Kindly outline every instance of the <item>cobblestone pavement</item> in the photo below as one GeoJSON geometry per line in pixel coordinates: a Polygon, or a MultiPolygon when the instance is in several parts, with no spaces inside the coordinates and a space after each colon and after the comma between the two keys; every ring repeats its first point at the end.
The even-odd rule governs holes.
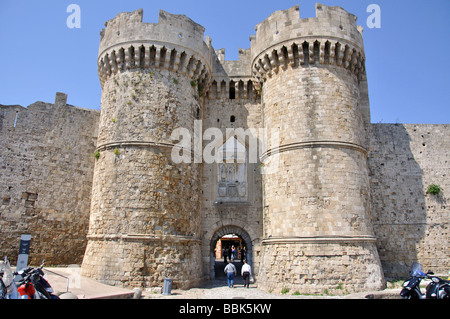
{"type": "Polygon", "coordinates": [[[258,286],[250,284],[250,288],[246,288],[238,281],[234,288],[229,288],[225,280],[214,280],[206,283],[202,287],[186,290],[172,289],[171,295],[164,296],[160,293],[153,293],[150,291],[143,292],[143,298],[160,299],[364,299],[368,298],[381,299],[397,299],[400,289],[389,289],[377,292],[369,292],[357,293],[343,296],[307,295],[278,294],[265,292],[256,287],[258,286]]]}

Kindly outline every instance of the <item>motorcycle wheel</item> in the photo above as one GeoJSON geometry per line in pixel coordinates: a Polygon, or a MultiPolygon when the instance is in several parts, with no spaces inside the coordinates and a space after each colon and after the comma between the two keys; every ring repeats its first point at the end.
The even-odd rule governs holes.
{"type": "Polygon", "coordinates": [[[35,284],[35,287],[38,292],[42,294],[45,299],[52,299],[49,292],[47,292],[43,286],[39,283],[39,282],[35,284]]]}
{"type": "Polygon", "coordinates": [[[400,292],[400,299],[412,299],[411,296],[411,291],[404,289],[400,292]]]}

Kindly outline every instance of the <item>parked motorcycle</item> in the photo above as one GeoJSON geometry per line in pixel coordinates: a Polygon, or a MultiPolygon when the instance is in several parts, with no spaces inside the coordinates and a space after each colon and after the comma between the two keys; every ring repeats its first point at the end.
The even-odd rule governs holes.
{"type": "Polygon", "coordinates": [[[426,294],[423,294],[420,289],[420,284],[423,279],[428,278],[432,274],[431,272],[423,273],[422,266],[418,263],[414,263],[411,268],[410,274],[410,278],[403,283],[403,288],[400,293],[400,296],[405,299],[426,299],[426,294]]]}
{"type": "Polygon", "coordinates": [[[44,277],[44,273],[42,269],[45,261],[43,261],[40,267],[37,268],[29,267],[14,274],[19,278],[18,285],[18,291],[20,295],[20,299],[58,299],[60,298],[52,293],[54,292],[48,281],[44,277]]]}
{"type": "MultiPolygon", "coordinates": [[[[445,280],[439,277],[435,276],[430,276],[431,282],[427,285],[426,290],[426,298],[429,299],[450,299],[450,282],[449,280],[445,280]]],[[[433,273],[430,274],[433,275],[433,273]]]]}

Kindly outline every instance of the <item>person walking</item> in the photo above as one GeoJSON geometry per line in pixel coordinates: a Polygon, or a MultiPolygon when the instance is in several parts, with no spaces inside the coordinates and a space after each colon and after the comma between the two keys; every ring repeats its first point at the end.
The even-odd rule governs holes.
{"type": "Polygon", "coordinates": [[[244,245],[243,248],[241,250],[241,262],[246,259],[246,248],[244,245]]]}
{"type": "Polygon", "coordinates": [[[223,248],[222,252],[224,260],[224,263],[228,262],[227,261],[228,254],[228,250],[227,248],[223,248]]]}
{"type": "Polygon", "coordinates": [[[231,252],[231,257],[232,261],[234,261],[236,257],[236,250],[234,245],[232,245],[231,252]]]}
{"type": "Polygon", "coordinates": [[[224,269],[225,275],[226,273],[227,279],[228,287],[233,287],[234,283],[234,277],[236,274],[236,268],[232,262],[233,261],[229,260],[227,265],[224,269]]]}
{"type": "Polygon", "coordinates": [[[251,270],[251,266],[248,264],[246,260],[244,260],[244,265],[242,266],[241,273],[242,278],[243,276],[244,282],[244,287],[250,288],[249,287],[250,276],[252,276],[251,270]]]}

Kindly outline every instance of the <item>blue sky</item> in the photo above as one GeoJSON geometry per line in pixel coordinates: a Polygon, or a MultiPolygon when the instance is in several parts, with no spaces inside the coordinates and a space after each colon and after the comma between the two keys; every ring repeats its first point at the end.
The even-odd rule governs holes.
{"type": "Polygon", "coordinates": [[[157,22],[160,8],[174,14],[183,14],[205,27],[205,35],[211,36],[214,49],[226,48],[226,60],[236,60],[239,48],[249,48],[249,36],[255,33],[254,27],[276,10],[285,10],[299,3],[301,18],[315,17],[315,1],[325,5],[340,6],[359,17],[357,23],[364,27],[365,48],[372,123],[408,123],[449,124],[450,117],[450,0],[324,0],[320,1],[300,0],[257,0],[238,1],[186,0],[145,1],[141,0],[42,0],[38,1],[0,0],[0,37],[1,41],[0,60],[2,64],[0,80],[0,104],[7,105],[16,104],[27,106],[35,101],[54,102],[55,91],[68,94],[68,103],[79,107],[100,109],[101,89],[97,75],[96,63],[101,30],[105,22],[120,12],[144,8],[144,22],[157,22]],[[81,12],[81,28],[68,28],[66,22],[69,14],[66,10],[71,3],[79,5],[81,12]],[[366,11],[369,4],[378,4],[381,10],[381,28],[368,28],[367,20],[371,13],[366,11]]]}

